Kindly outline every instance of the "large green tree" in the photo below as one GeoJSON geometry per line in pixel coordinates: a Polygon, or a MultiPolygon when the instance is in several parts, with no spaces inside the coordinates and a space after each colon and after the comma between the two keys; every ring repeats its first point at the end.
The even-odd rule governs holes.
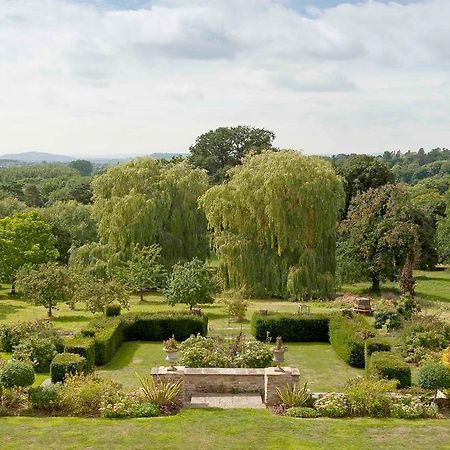
{"type": "Polygon", "coordinates": [[[37,212],[29,212],[25,213],[19,213],[13,216],[0,219],[0,279],[5,282],[12,283],[12,293],[15,293],[15,276],[19,269],[26,264],[33,265],[44,263],[57,258],[58,252],[55,247],[56,240],[52,233],[51,228],[41,217],[37,212]]]}
{"type": "Polygon", "coordinates": [[[414,266],[419,256],[419,237],[420,227],[415,222],[415,212],[408,195],[407,187],[403,185],[390,184],[358,194],[353,200],[349,209],[347,219],[341,222],[339,230],[339,252],[340,270],[343,281],[370,280],[374,291],[380,291],[380,282],[387,279],[392,281],[397,280],[405,266],[409,267],[414,266]]]}
{"type": "Polygon", "coordinates": [[[273,132],[265,129],[246,126],[239,126],[235,127],[221,127],[203,134],[197,137],[195,142],[190,148],[189,162],[196,167],[206,169],[213,182],[221,182],[225,177],[226,171],[230,168],[241,163],[242,158],[251,151],[259,153],[263,150],[272,149],[272,143],[275,137],[273,132]]]}
{"type": "Polygon", "coordinates": [[[69,163],[69,167],[73,168],[79,172],[81,176],[88,176],[92,175],[93,169],[93,165],[90,161],[86,160],[74,160],[69,163]]]}
{"type": "Polygon", "coordinates": [[[385,163],[376,157],[368,155],[359,155],[353,154],[339,162],[336,167],[337,173],[342,177],[344,182],[345,197],[344,217],[346,216],[350,204],[352,200],[358,193],[366,191],[371,188],[376,188],[385,184],[394,182],[395,177],[393,173],[385,163]]]}
{"type": "Polygon", "coordinates": [[[199,200],[205,210],[209,225],[213,233],[213,244],[220,260],[220,271],[224,278],[227,287],[246,290],[250,295],[303,298],[326,297],[334,292],[336,222],[339,209],[343,206],[344,195],[341,181],[329,163],[319,158],[303,156],[295,151],[266,152],[245,157],[242,164],[230,170],[228,182],[214,186],[199,200]]]}
{"type": "Polygon", "coordinates": [[[125,253],[126,260],[133,244],[144,246],[159,244],[162,249],[161,255],[163,264],[172,264],[181,259],[187,260],[196,257],[205,258],[209,251],[205,214],[197,207],[197,199],[208,189],[208,179],[204,170],[191,168],[186,162],[162,165],[149,158],[140,158],[108,169],[106,173],[96,178],[93,183],[94,194],[93,213],[98,223],[98,229],[101,241],[115,251],[125,253]]]}

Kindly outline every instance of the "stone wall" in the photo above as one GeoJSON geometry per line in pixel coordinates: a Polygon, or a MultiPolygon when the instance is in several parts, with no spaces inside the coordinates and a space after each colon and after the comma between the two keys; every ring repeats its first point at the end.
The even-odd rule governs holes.
{"type": "Polygon", "coordinates": [[[288,384],[297,383],[299,378],[299,372],[297,368],[284,367],[283,371],[279,371],[275,368],[257,369],[233,368],[186,368],[181,366],[177,366],[177,371],[172,371],[166,367],[152,368],[151,375],[156,379],[164,381],[183,379],[183,392],[181,398],[185,404],[189,403],[193,394],[216,393],[259,393],[267,405],[273,405],[278,403],[278,398],[276,390],[277,387],[281,388],[288,384]]]}

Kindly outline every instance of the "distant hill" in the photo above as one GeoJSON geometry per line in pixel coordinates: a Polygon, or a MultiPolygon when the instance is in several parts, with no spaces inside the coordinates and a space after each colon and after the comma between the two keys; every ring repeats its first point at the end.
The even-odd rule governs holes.
{"type": "MultiPolygon", "coordinates": [[[[113,164],[133,158],[131,157],[113,158],[115,157],[108,158],[100,157],[96,158],[76,157],[69,156],[35,151],[25,152],[14,154],[5,154],[0,156],[0,166],[6,166],[26,164],[53,163],[68,163],[77,159],[86,159],[99,164],[113,164]]],[[[159,152],[149,154],[149,156],[155,159],[164,159],[169,160],[173,157],[186,155],[186,153],[165,153],[159,152]]]]}

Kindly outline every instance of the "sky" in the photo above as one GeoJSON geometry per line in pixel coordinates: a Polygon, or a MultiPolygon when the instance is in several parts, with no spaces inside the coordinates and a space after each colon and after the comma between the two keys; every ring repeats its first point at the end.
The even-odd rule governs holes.
{"type": "Polygon", "coordinates": [[[308,154],[365,153],[450,146],[450,0],[383,1],[291,0],[0,0],[0,154],[28,151],[42,151],[76,156],[107,157],[135,155],[157,152],[186,152],[198,135],[220,126],[248,125],[267,128],[275,132],[277,147],[301,150],[308,154]]]}

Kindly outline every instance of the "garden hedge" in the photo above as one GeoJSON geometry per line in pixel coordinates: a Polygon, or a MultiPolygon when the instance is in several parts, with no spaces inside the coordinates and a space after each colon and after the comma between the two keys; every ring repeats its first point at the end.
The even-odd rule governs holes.
{"type": "Polygon", "coordinates": [[[268,332],[273,339],[280,335],[285,342],[329,342],[329,337],[328,333],[329,327],[329,315],[307,314],[309,315],[294,314],[270,313],[266,315],[258,313],[254,313],[251,322],[252,332],[256,339],[264,341],[267,337],[268,332]]]}
{"type": "Polygon", "coordinates": [[[367,339],[367,355],[369,356],[374,353],[377,352],[390,352],[391,350],[391,346],[387,339],[380,337],[375,337],[367,339]]]}
{"type": "Polygon", "coordinates": [[[78,372],[84,373],[86,361],[84,357],[74,353],[60,353],[55,356],[50,366],[50,371],[51,379],[52,383],[63,382],[66,375],[69,374],[74,374],[78,372]]]}
{"type": "Polygon", "coordinates": [[[398,387],[403,388],[411,386],[411,368],[400,356],[391,352],[382,351],[384,352],[375,352],[370,356],[367,367],[367,370],[370,375],[378,379],[393,379],[398,380],[399,384],[398,387]]]}
{"type": "Polygon", "coordinates": [[[355,315],[350,317],[337,314],[330,318],[329,325],[329,332],[330,342],[337,354],[346,362],[352,366],[361,368],[365,367],[365,346],[363,336],[364,332],[370,332],[375,333],[375,331],[361,315],[355,315]]]}
{"type": "Polygon", "coordinates": [[[65,342],[64,351],[67,353],[71,353],[78,354],[85,358],[85,371],[88,372],[92,371],[95,363],[95,340],[91,337],[76,336],[66,339],[65,342]]]}

